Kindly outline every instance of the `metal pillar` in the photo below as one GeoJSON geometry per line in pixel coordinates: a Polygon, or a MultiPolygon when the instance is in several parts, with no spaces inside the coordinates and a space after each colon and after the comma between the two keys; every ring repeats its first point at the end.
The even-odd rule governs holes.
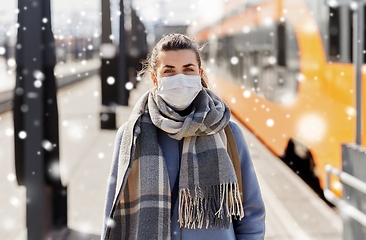
{"type": "Polygon", "coordinates": [[[29,240],[40,240],[50,236],[52,230],[64,228],[67,226],[67,189],[61,185],[59,166],[58,115],[56,93],[56,85],[53,71],[55,64],[54,39],[51,29],[50,0],[18,0],[18,7],[19,11],[18,20],[19,25],[16,52],[17,71],[13,113],[14,119],[15,163],[18,184],[26,187],[27,206],[26,211],[26,222],[29,240]]]}
{"type": "Polygon", "coordinates": [[[101,0],[102,10],[102,31],[101,54],[102,61],[101,70],[101,90],[102,106],[102,110],[100,114],[101,124],[101,129],[116,129],[116,116],[115,111],[117,103],[118,84],[117,83],[117,61],[116,48],[112,41],[110,37],[112,35],[110,15],[110,0],[101,0]]]}
{"type": "Polygon", "coordinates": [[[124,1],[122,0],[120,2],[120,13],[121,11],[120,20],[120,26],[119,47],[119,51],[118,72],[118,93],[117,98],[118,104],[124,106],[128,106],[129,91],[128,91],[126,87],[126,83],[129,82],[129,77],[127,69],[127,53],[126,49],[127,43],[126,39],[125,26],[124,28],[125,23],[124,18],[125,18],[124,9],[124,1]]]}
{"type": "Polygon", "coordinates": [[[357,1],[358,7],[354,10],[353,17],[354,26],[353,49],[353,60],[355,67],[354,72],[355,70],[356,82],[356,109],[357,113],[356,118],[356,144],[362,145],[362,74],[361,70],[363,63],[363,57],[364,35],[364,1],[357,1]]]}

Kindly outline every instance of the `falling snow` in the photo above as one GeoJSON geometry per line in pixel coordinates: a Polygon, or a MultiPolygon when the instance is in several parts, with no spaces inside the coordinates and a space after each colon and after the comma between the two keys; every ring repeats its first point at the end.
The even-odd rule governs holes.
{"type": "Polygon", "coordinates": [[[99,159],[103,159],[105,155],[103,154],[105,153],[102,152],[98,153],[98,157],[99,159]]]}
{"type": "Polygon", "coordinates": [[[52,151],[53,150],[53,146],[51,142],[47,140],[43,140],[42,142],[42,146],[45,150],[50,151],[52,151]]]}
{"type": "Polygon", "coordinates": [[[276,57],[272,56],[271,55],[268,59],[269,64],[273,65],[273,63],[274,65],[277,61],[276,57]]]}
{"type": "Polygon", "coordinates": [[[249,90],[245,90],[243,93],[243,96],[246,98],[250,98],[251,94],[252,95],[250,91],[249,90]]]}
{"type": "Polygon", "coordinates": [[[272,127],[274,124],[274,120],[273,119],[269,119],[266,121],[266,125],[269,127],[272,127]]]}
{"type": "Polygon", "coordinates": [[[25,139],[27,137],[27,133],[24,131],[20,131],[18,135],[20,139],[25,139]]]}
{"type": "Polygon", "coordinates": [[[7,175],[7,179],[10,183],[11,182],[15,181],[16,177],[13,173],[11,173],[7,175]]]}
{"type": "Polygon", "coordinates": [[[113,85],[115,82],[115,78],[111,76],[107,78],[107,82],[109,85],[113,85]]]}
{"type": "Polygon", "coordinates": [[[48,167],[48,177],[49,175],[52,179],[56,179],[56,180],[60,178],[60,165],[58,160],[55,160],[51,162],[48,167]]]}
{"type": "Polygon", "coordinates": [[[106,221],[108,222],[106,223],[108,227],[114,228],[116,224],[114,220],[110,218],[106,221]]]}
{"type": "Polygon", "coordinates": [[[40,88],[42,86],[42,82],[40,80],[36,80],[35,82],[34,80],[34,85],[36,88],[40,88]]]}
{"type": "Polygon", "coordinates": [[[132,90],[134,86],[133,83],[129,82],[128,81],[125,85],[125,88],[128,90],[132,90]]]}
{"type": "Polygon", "coordinates": [[[248,34],[250,32],[250,28],[248,26],[244,26],[242,29],[243,33],[248,34]]]}
{"type": "Polygon", "coordinates": [[[14,196],[10,197],[9,201],[12,206],[17,208],[18,207],[19,207],[21,203],[19,199],[20,198],[18,198],[14,196]]]}
{"type": "Polygon", "coordinates": [[[234,56],[233,56],[230,61],[231,63],[231,64],[235,65],[238,64],[239,60],[238,57],[234,56]]]}

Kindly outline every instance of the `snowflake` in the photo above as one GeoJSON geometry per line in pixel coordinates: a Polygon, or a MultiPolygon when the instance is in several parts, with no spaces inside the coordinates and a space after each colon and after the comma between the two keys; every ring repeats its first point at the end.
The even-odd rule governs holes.
{"type": "Polygon", "coordinates": [[[53,146],[51,142],[48,140],[43,140],[42,142],[42,146],[45,150],[50,151],[54,150],[53,149],[53,146]]]}
{"type": "Polygon", "coordinates": [[[274,124],[274,120],[273,119],[269,119],[266,121],[266,125],[269,127],[272,127],[274,124]]]}
{"type": "Polygon", "coordinates": [[[20,202],[19,198],[18,198],[14,196],[13,196],[11,197],[10,197],[9,201],[11,205],[15,207],[19,207],[20,206],[20,202]]]}
{"type": "Polygon", "coordinates": [[[35,82],[34,80],[34,85],[36,88],[40,88],[42,86],[42,82],[40,80],[36,80],[35,82]]]}
{"type": "Polygon", "coordinates": [[[103,159],[105,155],[103,154],[105,153],[102,152],[98,153],[98,157],[99,159],[103,159]]]}
{"type": "Polygon", "coordinates": [[[109,117],[108,114],[104,113],[102,114],[101,115],[101,121],[104,121],[102,122],[107,121],[108,121],[109,117]]]}
{"type": "Polygon", "coordinates": [[[116,224],[114,220],[110,218],[108,218],[107,223],[106,223],[108,227],[114,228],[116,224]]]}
{"type": "Polygon", "coordinates": [[[248,33],[250,32],[250,28],[248,26],[244,26],[242,29],[243,33],[247,34],[248,33]]]}
{"type": "Polygon", "coordinates": [[[230,63],[234,65],[238,64],[239,60],[238,57],[234,56],[233,56],[230,61],[232,62],[230,63]]]}
{"type": "Polygon", "coordinates": [[[133,88],[133,83],[129,82],[128,81],[125,85],[125,88],[128,90],[132,90],[133,88]]]}
{"type": "Polygon", "coordinates": [[[7,178],[9,182],[13,182],[16,178],[16,176],[12,173],[11,173],[7,175],[7,178]]]}
{"type": "Polygon", "coordinates": [[[251,96],[251,92],[249,90],[245,90],[243,93],[243,95],[245,98],[249,98],[251,96]]]}
{"type": "Polygon", "coordinates": [[[18,135],[20,139],[25,139],[27,137],[27,133],[24,131],[20,131],[18,135]]]}
{"type": "Polygon", "coordinates": [[[273,65],[273,63],[274,65],[277,61],[276,57],[272,56],[271,55],[268,59],[269,64],[273,65]]]}
{"type": "Polygon", "coordinates": [[[111,76],[110,75],[107,79],[107,83],[110,85],[113,85],[115,82],[115,78],[111,76]]]}
{"type": "Polygon", "coordinates": [[[60,177],[60,167],[59,162],[58,160],[54,160],[49,164],[48,175],[53,179],[59,179],[60,177]]]}

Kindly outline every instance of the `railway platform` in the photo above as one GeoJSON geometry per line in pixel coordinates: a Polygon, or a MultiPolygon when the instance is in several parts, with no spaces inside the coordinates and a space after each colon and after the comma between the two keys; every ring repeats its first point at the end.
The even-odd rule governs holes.
{"type": "MultiPolygon", "coordinates": [[[[55,67],[54,72],[56,78],[63,78],[71,75],[80,74],[99,68],[101,63],[100,59],[96,58],[80,61],[58,62],[55,67]]],[[[14,89],[15,85],[15,81],[16,67],[14,66],[9,67],[3,57],[0,57],[0,103],[4,94],[10,92],[14,89]]]]}
{"type": "MultiPolygon", "coordinates": [[[[59,90],[58,95],[58,101],[60,122],[60,150],[61,178],[64,184],[68,186],[68,228],[59,239],[76,240],[99,240],[102,227],[103,209],[115,135],[117,131],[100,129],[99,116],[101,105],[100,77],[96,75],[59,90]]],[[[252,156],[266,207],[266,240],[342,240],[342,220],[339,214],[325,203],[293,172],[276,156],[271,152],[243,125],[233,118],[242,129],[252,156]]],[[[25,209],[25,189],[17,185],[15,178],[12,112],[8,111],[0,114],[0,179],[0,188],[3,192],[0,196],[0,239],[19,240],[26,240],[25,209]]],[[[144,78],[131,93],[128,107],[117,107],[117,127],[126,121],[136,101],[148,88],[144,78]]]]}

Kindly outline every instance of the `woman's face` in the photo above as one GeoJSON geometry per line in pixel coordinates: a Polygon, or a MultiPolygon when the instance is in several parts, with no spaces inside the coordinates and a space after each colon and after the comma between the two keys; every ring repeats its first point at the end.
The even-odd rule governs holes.
{"type": "MultiPolygon", "coordinates": [[[[203,70],[199,69],[198,63],[195,52],[193,50],[185,49],[186,50],[166,51],[161,51],[158,55],[158,59],[157,71],[156,73],[158,78],[166,77],[171,76],[182,73],[188,75],[201,75],[202,76],[203,70]]],[[[151,73],[151,77],[154,83],[155,87],[157,87],[157,80],[154,74],[151,73]]]]}

